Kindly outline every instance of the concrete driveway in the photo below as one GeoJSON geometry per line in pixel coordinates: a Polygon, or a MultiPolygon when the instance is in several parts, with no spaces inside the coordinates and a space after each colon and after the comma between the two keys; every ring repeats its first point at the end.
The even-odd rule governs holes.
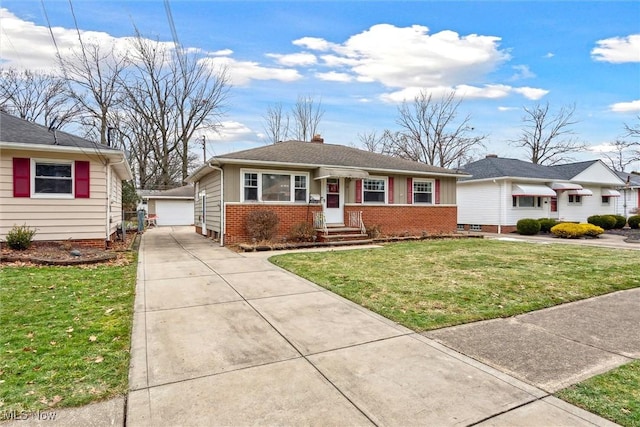
{"type": "Polygon", "coordinates": [[[158,228],[144,233],[140,252],[126,421],[127,426],[226,425],[369,425],[392,426],[427,425],[557,425],[576,426],[607,425],[611,423],[552,397],[545,391],[446,347],[430,337],[417,334],[271,264],[262,257],[233,253],[194,233],[192,228],[158,228]]]}

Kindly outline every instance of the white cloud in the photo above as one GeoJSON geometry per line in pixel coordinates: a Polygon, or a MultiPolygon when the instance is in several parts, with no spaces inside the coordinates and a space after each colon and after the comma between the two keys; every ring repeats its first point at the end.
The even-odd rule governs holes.
{"type": "Polygon", "coordinates": [[[436,97],[440,97],[449,93],[455,90],[457,96],[467,99],[497,99],[506,97],[514,93],[522,95],[529,99],[536,100],[545,95],[548,91],[532,88],[515,88],[507,85],[497,84],[489,84],[482,86],[474,86],[463,84],[455,86],[439,86],[430,88],[414,87],[409,87],[398,91],[382,94],[381,99],[387,102],[392,102],[396,103],[414,99],[422,91],[426,90],[432,95],[436,97]]]}
{"type": "Polygon", "coordinates": [[[640,111],[640,100],[633,100],[635,101],[615,103],[609,106],[610,110],[614,112],[636,112],[640,111]]]}
{"type": "Polygon", "coordinates": [[[326,40],[320,38],[310,37],[303,37],[303,38],[293,41],[293,45],[299,46],[313,50],[322,51],[327,51],[331,49],[335,45],[326,41],[326,40]]]}
{"type": "Polygon", "coordinates": [[[591,151],[597,153],[608,153],[616,151],[615,147],[612,144],[608,143],[604,143],[597,145],[593,145],[589,147],[589,151],[591,151]]]}
{"type": "Polygon", "coordinates": [[[515,111],[520,109],[517,107],[511,107],[499,106],[497,109],[502,112],[515,111]]]}
{"type": "Polygon", "coordinates": [[[544,89],[528,87],[521,87],[519,88],[513,88],[514,92],[522,95],[526,98],[532,100],[538,100],[550,92],[544,89]]]}
{"type": "Polygon", "coordinates": [[[550,52],[548,52],[545,56],[544,54],[544,58],[548,58],[549,59],[554,57],[555,55],[554,53],[550,52]]]}
{"type": "Polygon", "coordinates": [[[293,54],[268,54],[265,56],[273,58],[280,64],[286,66],[308,66],[316,64],[317,60],[316,55],[309,53],[295,53],[293,54]]]}
{"type": "Polygon", "coordinates": [[[596,42],[597,46],[591,52],[592,58],[597,61],[617,63],[640,62],[640,34],[634,34],[626,37],[616,37],[600,40],[596,42]]]}
{"type": "Polygon", "coordinates": [[[245,86],[249,84],[251,80],[278,80],[284,82],[290,82],[298,80],[302,77],[298,71],[294,69],[278,68],[265,67],[256,62],[248,61],[238,61],[232,58],[226,57],[217,57],[213,58],[206,58],[202,60],[214,69],[218,69],[223,66],[227,69],[231,84],[235,86],[245,86]]]}
{"type": "Polygon", "coordinates": [[[531,79],[536,77],[536,74],[532,72],[528,66],[526,65],[515,65],[511,67],[515,70],[515,74],[511,77],[511,81],[512,80],[531,79]]]}
{"type": "Polygon", "coordinates": [[[320,73],[315,74],[318,79],[326,81],[343,82],[348,82],[353,81],[353,76],[346,73],[342,73],[331,71],[332,72],[320,73]]]}

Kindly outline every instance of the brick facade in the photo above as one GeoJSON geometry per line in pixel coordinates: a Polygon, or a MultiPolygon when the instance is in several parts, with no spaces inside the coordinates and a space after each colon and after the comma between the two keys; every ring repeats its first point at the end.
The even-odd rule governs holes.
{"type": "MultiPolygon", "coordinates": [[[[498,225],[480,225],[481,230],[471,230],[470,224],[463,224],[464,231],[492,233],[498,233],[498,225]]],[[[500,230],[501,234],[506,234],[516,232],[517,228],[515,225],[501,225],[500,230]]]]}
{"type": "Polygon", "coordinates": [[[230,244],[235,244],[252,241],[246,230],[246,218],[249,212],[257,210],[269,210],[273,211],[278,215],[279,223],[276,239],[279,240],[287,237],[292,227],[296,224],[303,222],[313,223],[313,213],[321,210],[321,206],[317,205],[267,205],[245,204],[228,204],[226,207],[226,222],[225,245],[230,244]]]}
{"type": "Polygon", "coordinates": [[[457,206],[419,206],[415,205],[397,206],[388,205],[384,206],[351,205],[345,207],[345,216],[352,211],[362,211],[363,221],[366,227],[378,226],[381,234],[385,236],[414,236],[456,233],[457,206]]]}
{"type": "MultiPolygon", "coordinates": [[[[418,206],[414,205],[396,206],[387,205],[383,206],[351,205],[345,207],[345,218],[353,211],[362,211],[365,226],[378,226],[382,235],[390,236],[411,235],[421,236],[425,233],[429,235],[456,233],[457,206],[418,206]]],[[[236,244],[251,241],[246,231],[246,218],[249,212],[256,210],[270,210],[275,211],[280,220],[276,239],[279,240],[287,237],[292,226],[301,222],[313,223],[313,212],[321,211],[321,205],[279,205],[227,204],[226,209],[226,223],[225,244],[236,244]]],[[[196,226],[196,231],[201,232],[200,228],[196,226]]]]}

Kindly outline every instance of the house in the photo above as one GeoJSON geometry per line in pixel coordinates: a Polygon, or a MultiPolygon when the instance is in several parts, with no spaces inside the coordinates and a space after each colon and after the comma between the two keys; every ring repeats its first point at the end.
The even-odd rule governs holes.
{"type": "Polygon", "coordinates": [[[640,215],[640,174],[636,172],[620,172],[616,171],[617,176],[624,181],[624,184],[617,189],[622,194],[616,205],[616,214],[625,216],[626,217],[633,215],[640,215]]]}
{"type": "Polygon", "coordinates": [[[161,226],[169,226],[190,225],[194,225],[194,189],[193,185],[186,185],[184,186],[166,190],[140,190],[141,204],[139,207],[145,210],[148,215],[156,217],[156,225],[161,226]]]}
{"type": "Polygon", "coordinates": [[[518,220],[525,218],[551,218],[563,221],[585,222],[589,216],[599,214],[614,214],[617,210],[621,194],[618,189],[625,183],[604,162],[598,160],[552,166],[544,166],[515,159],[501,158],[494,155],[490,155],[483,159],[468,164],[462,169],[472,176],[459,181],[457,189],[458,211],[458,230],[506,233],[515,231],[518,220]]]}
{"type": "Polygon", "coordinates": [[[293,226],[302,222],[313,223],[321,240],[345,228],[354,228],[364,234],[367,227],[376,227],[384,235],[415,235],[453,233],[456,229],[456,181],[465,174],[459,172],[340,145],[326,144],[317,134],[310,142],[288,141],[214,157],[188,177],[187,181],[195,184],[195,228],[198,233],[220,239],[221,244],[234,244],[252,240],[246,231],[246,218],[251,211],[267,209],[276,212],[279,218],[278,238],[285,238],[293,226]]]}
{"type": "Polygon", "coordinates": [[[37,229],[34,241],[52,241],[73,240],[82,245],[104,247],[106,243],[114,238],[118,227],[122,221],[122,181],[132,179],[131,171],[123,152],[67,133],[52,129],[0,112],[0,239],[4,240],[7,234],[14,225],[25,225],[37,229]]]}

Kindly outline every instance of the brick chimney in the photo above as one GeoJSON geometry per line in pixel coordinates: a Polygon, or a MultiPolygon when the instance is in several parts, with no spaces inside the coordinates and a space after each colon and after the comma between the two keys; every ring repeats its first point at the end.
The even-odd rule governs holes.
{"type": "Polygon", "coordinates": [[[324,143],[324,139],[322,138],[320,134],[314,134],[310,142],[315,143],[320,143],[320,144],[324,143]]]}

